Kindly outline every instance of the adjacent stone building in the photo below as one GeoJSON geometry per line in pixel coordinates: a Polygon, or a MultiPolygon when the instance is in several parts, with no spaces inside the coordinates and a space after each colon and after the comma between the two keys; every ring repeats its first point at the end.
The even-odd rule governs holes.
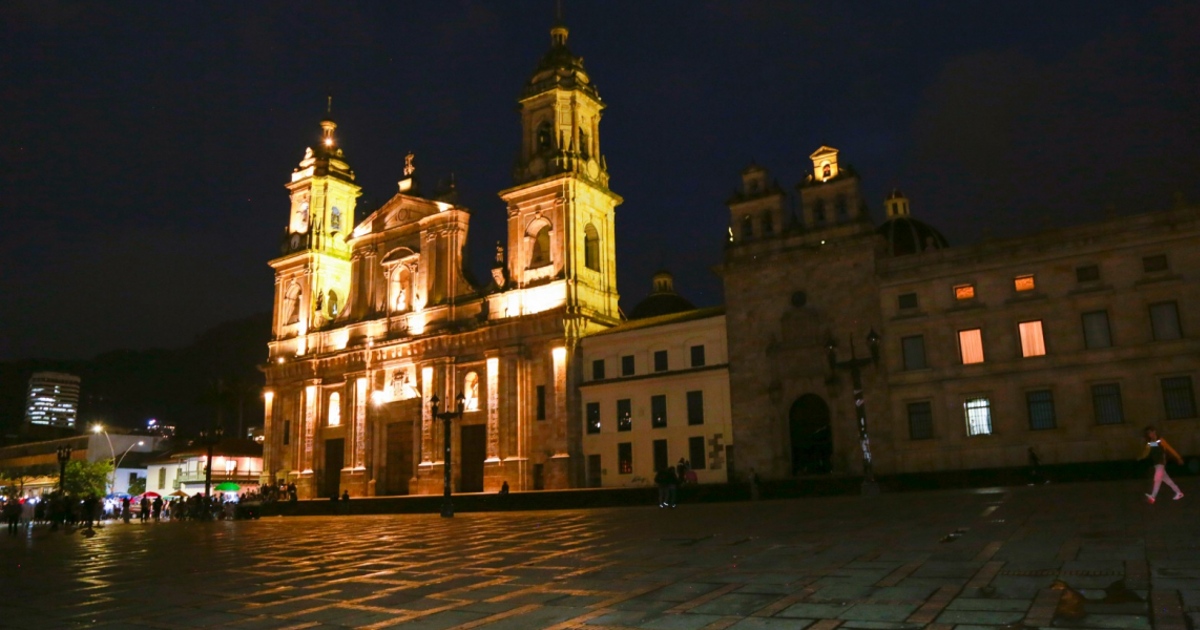
{"type": "Polygon", "coordinates": [[[1200,454],[1194,387],[1200,359],[1200,208],[1184,207],[953,248],[937,230],[911,216],[908,199],[896,191],[884,201],[886,221],[874,226],[854,171],[839,162],[837,149],[822,147],[812,154],[813,170],[797,188],[799,203],[794,217],[784,192],[756,165],[744,171],[742,189],[730,200],[731,236],[721,268],[726,294],[733,420],[739,470],[754,466],[763,477],[862,472],[863,454],[850,370],[830,367],[831,348],[838,362],[860,357],[864,409],[875,472],[896,473],[1026,465],[1031,446],[1046,464],[1124,459],[1136,457],[1142,426],[1155,423],[1183,453],[1200,454]],[[877,364],[870,361],[868,337],[873,331],[879,337],[877,364]]]}
{"type": "Polygon", "coordinates": [[[654,276],[655,291],[632,310],[628,322],[584,338],[580,345],[584,375],[581,387],[584,455],[586,459],[586,482],[589,487],[638,486],[653,482],[656,471],[685,459],[701,483],[722,483],[728,480],[727,467],[733,447],[724,307],[697,308],[674,291],[672,277],[665,271],[654,276]]]}
{"type": "Polygon", "coordinates": [[[352,496],[442,492],[443,466],[452,466],[455,491],[495,491],[506,481],[513,490],[580,486],[583,478],[579,408],[578,339],[619,322],[615,267],[614,210],[622,201],[610,188],[598,128],[604,105],[581,61],[567,46],[568,28],[557,23],[551,31],[551,46],[522,91],[518,107],[522,132],[514,186],[499,193],[507,208],[508,242],[498,246],[491,279],[477,283],[465,272],[463,256],[472,214],[454,201],[453,191],[423,191],[410,155],[394,197],[356,221],[358,185],[329,118],[321,122],[322,139],[308,150],[289,180],[290,209],[281,256],[270,263],[275,271],[274,335],[267,369],[264,478],[295,483],[301,497],[329,496],[347,489],[352,496]],[[453,419],[452,462],[444,462],[443,431],[430,402],[437,396],[441,412],[463,410],[453,419]]]}

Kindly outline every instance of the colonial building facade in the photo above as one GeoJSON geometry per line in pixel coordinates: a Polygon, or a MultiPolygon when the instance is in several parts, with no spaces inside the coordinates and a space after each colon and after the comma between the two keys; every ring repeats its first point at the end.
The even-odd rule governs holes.
{"type": "Polygon", "coordinates": [[[851,371],[832,365],[858,357],[870,455],[877,473],[899,473],[1026,465],[1031,446],[1045,464],[1135,458],[1143,425],[1154,424],[1185,454],[1200,454],[1194,386],[1200,363],[1200,208],[1186,207],[952,248],[936,229],[911,217],[908,199],[896,191],[884,201],[886,220],[878,227],[870,220],[855,171],[839,163],[837,149],[822,147],[812,154],[813,170],[797,188],[799,200],[796,216],[786,210],[787,196],[755,165],[743,172],[743,188],[730,200],[731,236],[721,268],[726,294],[733,419],[740,471],[754,466],[763,477],[862,472],[864,460],[851,371]],[[867,337],[875,332],[879,361],[871,363],[867,337]]]}
{"type": "Polygon", "coordinates": [[[700,483],[725,483],[733,446],[724,307],[697,308],[674,292],[671,275],[662,271],[654,277],[655,291],[631,312],[629,321],[581,340],[583,373],[582,389],[583,452],[586,458],[586,480],[589,487],[637,486],[652,483],[656,472],[685,459],[700,483]]]}
{"type": "Polygon", "coordinates": [[[441,492],[444,465],[452,467],[455,491],[497,490],[505,481],[515,490],[580,486],[583,478],[579,408],[578,339],[618,323],[613,209],[623,200],[610,189],[598,128],[604,105],[582,63],[567,47],[568,29],[557,23],[551,31],[551,45],[518,99],[522,139],[514,186],[499,193],[508,211],[507,245],[498,248],[490,283],[473,283],[464,271],[463,253],[472,215],[449,196],[423,195],[410,156],[395,196],[357,221],[358,184],[338,141],[333,119],[322,120],[322,140],[308,150],[289,180],[290,212],[281,256],[270,262],[275,271],[274,332],[267,369],[264,478],[296,483],[301,497],[328,496],[346,490],[353,496],[441,492]],[[444,461],[441,425],[429,401],[436,395],[443,411],[453,412],[452,461],[444,461]]]}

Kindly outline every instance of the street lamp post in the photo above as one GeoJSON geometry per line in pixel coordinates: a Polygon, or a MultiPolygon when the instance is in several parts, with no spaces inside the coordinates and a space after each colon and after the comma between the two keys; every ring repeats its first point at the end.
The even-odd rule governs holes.
{"type": "Polygon", "coordinates": [[[139,441],[129,445],[118,459],[114,463],[112,474],[112,480],[110,486],[110,494],[115,493],[115,481],[117,472],[126,455],[136,446],[142,446],[146,443],[143,441],[139,441]]]}
{"type": "Polygon", "coordinates": [[[218,427],[210,431],[202,431],[200,434],[201,441],[206,447],[205,486],[205,501],[209,500],[211,493],[211,486],[212,464],[214,446],[221,440],[223,433],[223,429],[218,427]]]}
{"type": "Polygon", "coordinates": [[[456,417],[461,418],[464,411],[465,403],[465,396],[460,392],[456,398],[456,411],[448,411],[438,414],[438,406],[440,401],[436,394],[430,398],[432,416],[436,419],[444,420],[444,484],[443,503],[441,513],[441,517],[454,517],[454,507],[452,501],[451,483],[452,479],[451,450],[451,422],[456,417]]]}
{"type": "Polygon", "coordinates": [[[65,469],[67,464],[70,460],[72,455],[72,447],[68,445],[64,445],[57,448],[57,458],[60,468],[59,490],[65,497],[65,469]]]}
{"type": "Polygon", "coordinates": [[[862,456],[864,477],[861,490],[863,495],[874,495],[879,493],[879,487],[874,476],[863,390],[861,367],[878,364],[880,337],[873,329],[866,335],[871,357],[867,358],[856,358],[852,336],[850,340],[851,358],[843,361],[837,361],[837,345],[835,340],[831,337],[826,346],[828,360],[831,370],[848,369],[851,375],[862,456]]]}
{"type": "Polygon", "coordinates": [[[96,424],[92,426],[93,433],[104,435],[110,449],[110,461],[113,465],[113,469],[110,474],[110,478],[108,486],[110,496],[115,492],[115,487],[116,471],[120,464],[128,453],[135,446],[140,446],[144,445],[144,441],[139,441],[135,444],[131,444],[118,459],[110,436],[104,428],[102,424],[96,424]]]}

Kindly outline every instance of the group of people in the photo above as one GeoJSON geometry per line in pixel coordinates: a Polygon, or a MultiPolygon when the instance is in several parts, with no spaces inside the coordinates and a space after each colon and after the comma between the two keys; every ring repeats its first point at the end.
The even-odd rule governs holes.
{"type": "Polygon", "coordinates": [[[654,480],[659,492],[658,504],[660,508],[676,508],[678,499],[678,489],[680,485],[687,483],[693,484],[697,483],[697,477],[688,460],[681,458],[675,466],[665,466],[657,472],[654,480]]]}

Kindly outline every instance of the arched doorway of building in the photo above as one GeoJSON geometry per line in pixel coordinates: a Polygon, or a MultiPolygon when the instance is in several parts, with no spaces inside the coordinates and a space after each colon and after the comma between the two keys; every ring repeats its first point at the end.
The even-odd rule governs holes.
{"type": "Polygon", "coordinates": [[[807,394],[802,396],[793,403],[789,412],[789,426],[793,474],[825,474],[830,472],[833,447],[829,407],[821,397],[814,394],[807,394]]]}

